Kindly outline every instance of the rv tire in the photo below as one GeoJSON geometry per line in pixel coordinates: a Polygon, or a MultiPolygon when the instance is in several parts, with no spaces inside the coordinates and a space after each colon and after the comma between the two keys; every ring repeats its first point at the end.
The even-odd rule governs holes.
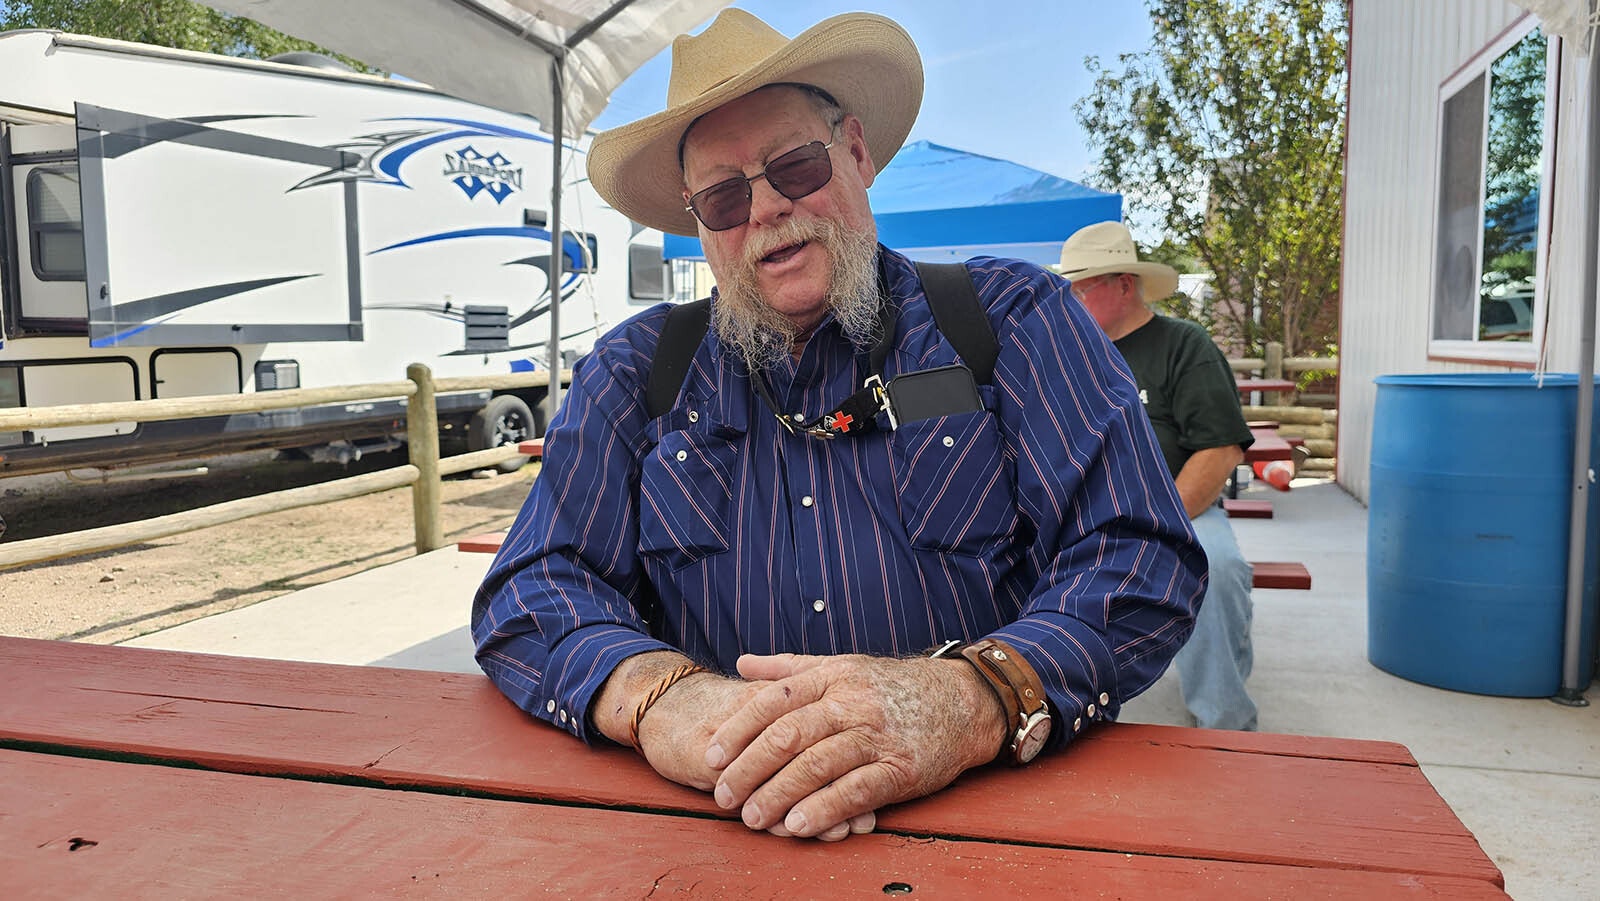
{"type": "MultiPolygon", "coordinates": [[[[538,423],[532,411],[522,399],[514,395],[505,394],[495,396],[471,418],[467,429],[469,450],[474,451],[515,444],[538,436],[538,423]]],[[[496,468],[503,473],[515,472],[525,464],[528,458],[518,456],[500,463],[496,468]]]]}

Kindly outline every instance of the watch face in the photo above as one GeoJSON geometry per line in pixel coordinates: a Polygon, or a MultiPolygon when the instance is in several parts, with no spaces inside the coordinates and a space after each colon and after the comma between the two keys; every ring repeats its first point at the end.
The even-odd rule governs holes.
{"type": "Polygon", "coordinates": [[[1040,712],[1030,717],[1019,731],[1016,743],[1016,758],[1018,763],[1027,763],[1034,759],[1043,748],[1051,732],[1052,721],[1048,713],[1040,712]]]}

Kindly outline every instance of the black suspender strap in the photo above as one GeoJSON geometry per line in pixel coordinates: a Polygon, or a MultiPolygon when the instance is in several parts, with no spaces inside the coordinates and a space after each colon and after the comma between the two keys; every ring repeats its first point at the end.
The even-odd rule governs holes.
{"type": "Polygon", "coordinates": [[[692,302],[673,306],[669,311],[664,324],[651,362],[646,384],[646,409],[650,418],[655,419],[671,410],[683,385],[694,356],[708,329],[710,317],[710,298],[703,298],[692,302]]]}
{"type": "Polygon", "coordinates": [[[919,261],[915,264],[938,329],[952,345],[972,373],[976,384],[990,384],[999,349],[993,329],[980,302],[966,266],[962,262],[936,263],[919,261]]]}
{"type": "MultiPolygon", "coordinates": [[[[976,384],[989,384],[998,354],[998,343],[964,263],[915,262],[938,330],[946,337],[973,374],[976,384]]],[[[695,354],[710,325],[710,298],[703,299],[674,306],[668,311],[647,376],[645,404],[649,416],[652,420],[671,410],[681,390],[695,354]]],[[[881,373],[888,342],[892,337],[893,321],[885,323],[886,334],[873,354],[873,373],[881,373]]],[[[865,420],[865,410],[845,410],[865,420]]]]}

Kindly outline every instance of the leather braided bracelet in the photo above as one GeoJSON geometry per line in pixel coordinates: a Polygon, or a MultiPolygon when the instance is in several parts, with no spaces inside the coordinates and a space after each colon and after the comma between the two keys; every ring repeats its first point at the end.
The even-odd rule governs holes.
{"type": "Polygon", "coordinates": [[[642,720],[650,707],[664,695],[667,690],[683,679],[695,674],[709,672],[706,668],[691,662],[679,665],[662,677],[646,694],[635,709],[631,720],[629,738],[633,748],[642,754],[642,748],[639,742],[638,733],[642,720]]]}

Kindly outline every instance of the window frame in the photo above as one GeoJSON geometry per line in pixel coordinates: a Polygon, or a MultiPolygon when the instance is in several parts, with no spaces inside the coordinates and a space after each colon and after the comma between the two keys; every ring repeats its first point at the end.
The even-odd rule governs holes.
{"type": "Polygon", "coordinates": [[[1494,91],[1489,72],[1495,62],[1541,25],[1537,17],[1527,14],[1488,43],[1441,84],[1437,95],[1434,152],[1435,169],[1432,190],[1432,227],[1429,237],[1429,280],[1427,330],[1427,355],[1429,360],[1489,363],[1528,367],[1536,365],[1543,348],[1548,313],[1549,247],[1554,193],[1556,140],[1558,127],[1562,41],[1558,36],[1546,34],[1545,92],[1538,213],[1534,253],[1536,261],[1530,341],[1487,341],[1476,336],[1482,321],[1481,294],[1474,295],[1473,338],[1435,338],[1440,272],[1441,199],[1444,176],[1446,104],[1479,78],[1484,79],[1483,106],[1480,112],[1481,146],[1479,151],[1476,230],[1477,242],[1474,290],[1481,292],[1485,219],[1484,191],[1488,168],[1490,109],[1494,91]]]}
{"type": "Polygon", "coordinates": [[[27,172],[23,193],[27,212],[27,225],[29,237],[30,261],[34,275],[40,282],[63,281],[85,281],[87,256],[83,243],[83,215],[81,207],[81,177],[76,162],[63,165],[41,164],[27,172]],[[45,175],[61,177],[79,176],[80,204],[75,227],[65,222],[41,222],[36,202],[36,187],[45,175]],[[76,272],[47,269],[44,265],[42,234],[76,233],[82,266],[76,272]]]}

